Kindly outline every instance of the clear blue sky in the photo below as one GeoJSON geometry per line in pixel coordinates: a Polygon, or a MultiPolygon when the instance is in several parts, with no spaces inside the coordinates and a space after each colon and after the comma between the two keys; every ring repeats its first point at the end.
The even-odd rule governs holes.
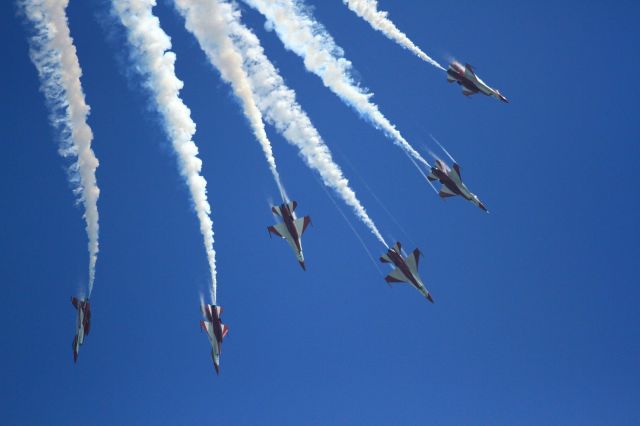
{"type": "MultiPolygon", "coordinates": [[[[212,204],[219,272],[219,297],[230,332],[223,345],[221,376],[215,377],[206,336],[199,329],[198,292],[207,287],[208,270],[197,222],[169,144],[137,78],[130,71],[121,27],[108,17],[105,0],[72,0],[68,12],[81,64],[99,168],[101,243],[93,301],[93,327],[74,366],[71,347],[76,319],[69,298],[86,285],[87,252],[81,208],[75,206],[35,71],[29,59],[25,28],[11,0],[0,3],[3,48],[1,120],[3,153],[0,157],[0,280],[2,288],[0,372],[0,423],[10,425],[218,424],[507,425],[640,425],[640,283],[637,277],[639,198],[637,168],[640,157],[637,83],[640,3],[629,0],[612,2],[380,1],[400,28],[430,55],[444,63],[450,55],[474,65],[479,75],[511,99],[510,105],[480,96],[468,100],[437,71],[375,32],[338,1],[312,0],[316,15],[343,48],[381,109],[421,151],[433,132],[462,164],[464,178],[492,212],[488,215],[459,199],[439,200],[400,151],[329,92],[272,33],[265,32],[263,17],[245,7],[244,15],[319,130],[386,239],[423,250],[422,275],[437,302],[432,306],[411,287],[388,288],[349,228],[292,147],[269,128],[282,177],[301,214],[311,214],[314,224],[303,240],[309,270],[302,272],[285,242],[268,238],[266,227],[274,223],[266,200],[278,196],[260,149],[228,88],[213,70],[167,1],[155,9],[173,42],[185,101],[191,108],[212,204]]],[[[348,213],[370,250],[378,257],[384,248],[348,213]]]]}

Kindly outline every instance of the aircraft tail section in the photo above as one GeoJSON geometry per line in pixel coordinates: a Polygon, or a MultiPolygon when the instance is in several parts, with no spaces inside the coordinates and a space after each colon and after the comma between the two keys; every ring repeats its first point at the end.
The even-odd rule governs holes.
{"type": "Polygon", "coordinates": [[[396,242],[394,246],[389,249],[387,253],[380,257],[380,261],[384,263],[393,263],[393,261],[390,255],[393,251],[394,252],[398,254],[401,254],[401,246],[400,242],[396,242]]]}
{"type": "Polygon", "coordinates": [[[272,208],[272,212],[277,215],[281,217],[283,217],[282,210],[283,208],[287,208],[292,214],[294,212],[297,206],[297,202],[295,201],[290,201],[292,202],[281,204],[283,205],[277,206],[273,206],[272,208]]]}

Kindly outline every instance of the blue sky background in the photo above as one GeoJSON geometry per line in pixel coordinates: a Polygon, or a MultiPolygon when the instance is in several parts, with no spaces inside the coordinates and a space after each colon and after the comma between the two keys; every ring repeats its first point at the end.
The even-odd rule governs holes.
{"type": "MultiPolygon", "coordinates": [[[[418,245],[425,254],[420,271],[436,301],[432,306],[408,285],[389,288],[295,149],[269,128],[282,178],[300,214],[311,214],[314,224],[303,240],[309,270],[302,272],[285,242],[268,238],[266,228],[274,222],[267,202],[278,195],[258,145],[227,86],[212,69],[168,1],[155,9],[177,52],[177,75],[186,83],[182,94],[198,126],[197,137],[212,204],[219,274],[219,297],[230,332],[223,345],[221,376],[215,377],[206,336],[199,329],[198,292],[207,288],[207,264],[195,216],[169,144],[138,78],[130,71],[122,28],[109,18],[106,0],[72,1],[67,12],[79,55],[99,166],[101,245],[92,308],[92,330],[74,366],[71,348],[76,317],[68,298],[86,285],[86,237],[81,209],[75,206],[35,70],[28,57],[27,32],[13,2],[1,2],[0,21],[3,44],[0,179],[0,277],[2,288],[0,372],[0,424],[254,424],[623,425],[640,424],[640,339],[637,163],[640,159],[637,81],[640,4],[632,0],[581,2],[380,1],[397,25],[430,55],[444,64],[450,56],[475,65],[478,74],[512,100],[508,105],[480,96],[467,100],[444,74],[395,45],[350,12],[339,0],[313,2],[315,13],[352,61],[362,84],[372,90],[381,109],[417,149],[424,151],[433,132],[462,164],[465,180],[491,210],[489,216],[460,199],[438,200],[398,148],[339,101],[264,26],[263,18],[245,6],[244,21],[258,33],[266,49],[333,152],[359,196],[388,241],[400,240],[408,250],[418,245]]],[[[376,258],[384,249],[341,204],[376,258]]]]}

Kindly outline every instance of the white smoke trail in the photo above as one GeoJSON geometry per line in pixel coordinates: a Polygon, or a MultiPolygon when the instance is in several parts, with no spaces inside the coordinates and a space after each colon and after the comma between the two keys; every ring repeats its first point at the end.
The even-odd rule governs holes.
{"type": "Polygon", "coordinates": [[[455,159],[452,156],[446,149],[434,136],[430,134],[431,139],[441,148],[450,159],[453,163],[457,163],[455,159]]]}
{"type": "Polygon", "coordinates": [[[440,64],[427,55],[417,46],[402,32],[394,24],[388,17],[388,12],[384,11],[379,11],[377,5],[377,0],[342,0],[347,7],[371,25],[375,30],[380,31],[388,38],[397,43],[402,47],[410,51],[423,60],[443,71],[446,71],[440,64]]]}
{"type": "MultiPolygon", "coordinates": [[[[241,24],[239,12],[231,4],[217,0],[175,0],[176,4],[185,9],[194,7],[196,3],[214,10],[216,14],[210,13],[199,13],[197,30],[194,34],[201,47],[212,63],[218,48],[212,39],[222,33],[230,37],[231,45],[240,61],[239,65],[249,80],[256,104],[267,120],[284,136],[287,141],[298,148],[307,165],[318,172],[326,185],[332,188],[355,212],[381,243],[386,244],[380,233],[351,188],[339,167],[334,163],[331,154],[307,116],[296,102],[294,92],[286,86],[277,71],[266,57],[257,37],[249,30],[241,24]]],[[[189,14],[204,11],[193,8],[189,14]]]]}
{"type": "Polygon", "coordinates": [[[259,40],[252,31],[242,24],[239,11],[227,3],[223,3],[225,14],[234,43],[244,58],[244,67],[249,75],[258,104],[267,119],[289,143],[297,147],[301,156],[307,165],[318,172],[326,186],[332,188],[345,203],[352,208],[356,215],[382,244],[387,246],[386,242],[349,185],[340,168],[334,161],[330,151],[307,115],[295,99],[295,92],[288,88],[277,70],[266,56],[259,40]]]}
{"type": "Polygon", "coordinates": [[[190,111],[179,96],[184,83],[176,77],[175,70],[176,55],[171,50],[171,39],[161,28],[158,18],[152,14],[152,9],[156,4],[156,0],[112,0],[113,9],[119,19],[126,28],[128,41],[131,47],[131,56],[146,80],[146,86],[150,89],[156,108],[162,117],[165,130],[177,155],[180,172],[187,184],[199,222],[211,274],[211,294],[213,303],[216,303],[217,284],[213,227],[211,216],[211,208],[207,198],[206,181],[201,174],[202,162],[198,157],[198,148],[192,139],[197,127],[191,118],[190,111]]]}
{"type": "Polygon", "coordinates": [[[231,85],[236,96],[241,102],[245,116],[249,121],[255,136],[261,146],[279,190],[282,198],[285,202],[289,201],[277,169],[271,145],[266,133],[261,113],[256,104],[248,77],[242,67],[242,58],[233,45],[221,15],[222,6],[215,1],[207,0],[175,0],[176,7],[186,21],[186,28],[194,35],[213,66],[218,69],[223,79],[231,85]]]}
{"type": "Polygon", "coordinates": [[[382,271],[371,252],[358,232],[351,222],[324,185],[316,178],[320,186],[323,190],[341,216],[347,224],[357,239],[360,243],[362,247],[374,266],[375,269],[382,275],[384,275],[382,271]]]}
{"type": "Polygon", "coordinates": [[[90,109],[86,103],[80,79],[82,72],[70,32],[66,11],[68,0],[24,0],[19,3],[35,32],[30,39],[30,56],[37,69],[41,82],[41,87],[51,111],[51,120],[56,129],[60,131],[62,140],[59,152],[63,157],[73,157],[75,162],[70,169],[70,177],[78,202],[82,202],[84,209],[84,217],[88,239],[89,269],[88,295],[91,295],[95,278],[95,270],[99,248],[99,217],[97,205],[99,194],[95,173],[99,163],[91,147],[93,137],[92,130],[86,122],[90,109]]]}
{"type": "Polygon", "coordinates": [[[243,0],[264,15],[268,22],[275,30],[285,47],[303,58],[306,69],[319,76],[328,88],[373,124],[377,128],[381,130],[408,154],[425,166],[430,167],[429,163],[409,143],[371,100],[373,94],[368,92],[357,84],[351,74],[351,62],[345,58],[343,50],[335,44],[334,40],[324,27],[313,18],[309,10],[302,5],[299,0],[243,0]]]}

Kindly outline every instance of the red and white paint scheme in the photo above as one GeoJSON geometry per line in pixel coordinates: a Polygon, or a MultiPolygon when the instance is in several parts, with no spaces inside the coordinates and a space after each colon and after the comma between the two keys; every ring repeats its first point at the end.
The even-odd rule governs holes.
{"type": "Polygon", "coordinates": [[[434,303],[432,296],[423,283],[421,278],[418,274],[418,265],[421,253],[417,247],[409,256],[403,256],[400,242],[397,242],[393,247],[389,249],[387,253],[380,258],[380,262],[393,264],[395,268],[390,274],[385,277],[385,281],[390,284],[393,283],[407,283],[412,285],[428,300],[432,303],[434,303]]]}
{"type": "Polygon", "coordinates": [[[297,201],[292,202],[272,207],[272,213],[282,218],[283,222],[267,228],[270,236],[274,234],[286,240],[289,244],[294,252],[299,263],[304,270],[306,270],[304,258],[301,243],[301,237],[312,220],[308,216],[298,219],[294,212],[297,206],[297,201]]]}
{"type": "Polygon", "coordinates": [[[457,82],[462,88],[463,94],[466,96],[470,96],[480,92],[488,96],[492,96],[501,101],[507,103],[509,102],[506,97],[501,94],[498,89],[493,89],[481,80],[475,73],[471,65],[467,64],[463,66],[463,65],[456,61],[452,61],[447,70],[447,79],[449,83],[457,82]]]}
{"type": "Polygon", "coordinates": [[[461,168],[455,161],[450,169],[442,160],[437,159],[428,176],[428,181],[439,181],[442,185],[439,194],[440,198],[446,198],[458,195],[473,203],[481,209],[488,213],[487,209],[477,196],[470,191],[462,181],[461,176],[461,168]]]}
{"type": "Polygon", "coordinates": [[[90,323],[91,315],[89,299],[85,300],[72,297],[71,302],[77,311],[76,322],[76,334],[72,343],[74,362],[75,364],[77,362],[78,354],[80,346],[83,345],[84,337],[88,335],[90,330],[90,323]]]}
{"type": "Polygon", "coordinates": [[[201,307],[205,319],[200,321],[201,329],[207,333],[212,348],[211,355],[216,373],[219,374],[220,357],[222,340],[228,334],[228,327],[221,323],[221,315],[223,311],[223,308],[216,305],[206,304],[201,307]]]}

